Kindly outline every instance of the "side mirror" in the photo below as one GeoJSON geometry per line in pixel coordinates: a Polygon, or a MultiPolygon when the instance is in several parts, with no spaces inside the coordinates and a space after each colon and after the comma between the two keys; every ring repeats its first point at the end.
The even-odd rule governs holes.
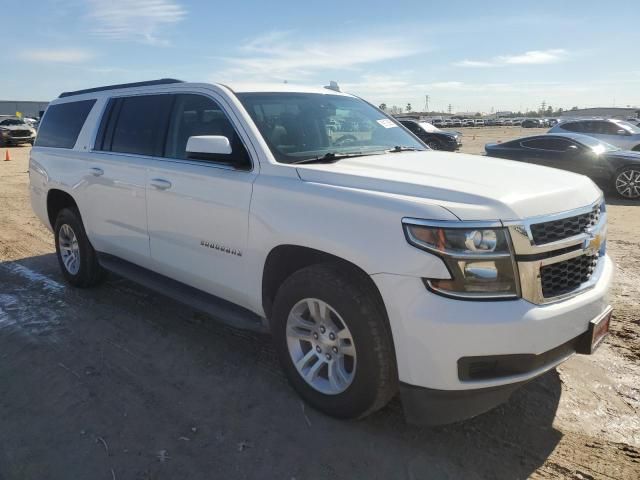
{"type": "Polygon", "coordinates": [[[574,145],[569,145],[567,148],[567,152],[571,153],[572,154],[577,154],[579,150],[578,146],[574,145]]]}
{"type": "Polygon", "coordinates": [[[207,135],[205,136],[192,136],[188,138],[186,149],[189,158],[205,158],[210,155],[228,155],[232,153],[232,149],[228,138],[224,136],[213,136],[207,135]]]}

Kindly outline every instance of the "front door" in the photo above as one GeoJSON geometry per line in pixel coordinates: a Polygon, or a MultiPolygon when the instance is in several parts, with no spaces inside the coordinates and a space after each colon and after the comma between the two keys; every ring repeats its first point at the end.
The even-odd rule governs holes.
{"type": "Polygon", "coordinates": [[[257,174],[257,164],[252,164],[246,149],[225,112],[213,98],[199,94],[176,94],[163,156],[156,158],[147,178],[147,206],[151,256],[156,271],[204,291],[242,305],[247,305],[246,282],[246,251],[248,232],[248,220],[253,184],[257,174]],[[223,135],[229,138],[233,151],[231,155],[210,156],[187,154],[186,145],[189,137],[199,135],[223,135]]]}

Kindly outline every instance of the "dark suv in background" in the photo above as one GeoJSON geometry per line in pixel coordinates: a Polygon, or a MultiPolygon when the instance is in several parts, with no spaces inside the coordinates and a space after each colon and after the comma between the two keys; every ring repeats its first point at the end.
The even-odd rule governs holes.
{"type": "Polygon", "coordinates": [[[458,133],[444,131],[427,122],[421,122],[414,120],[400,120],[400,123],[417,136],[421,140],[433,150],[456,151],[462,146],[461,135],[458,133]]]}

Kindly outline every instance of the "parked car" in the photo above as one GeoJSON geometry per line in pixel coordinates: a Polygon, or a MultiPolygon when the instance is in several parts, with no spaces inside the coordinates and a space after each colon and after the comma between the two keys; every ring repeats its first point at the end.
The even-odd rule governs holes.
{"type": "Polygon", "coordinates": [[[441,119],[433,119],[431,123],[435,126],[442,126],[443,122],[443,120],[441,119]]]}
{"type": "Polygon", "coordinates": [[[495,125],[498,126],[504,126],[505,124],[505,119],[499,118],[495,120],[495,125]]]}
{"type": "Polygon", "coordinates": [[[482,127],[485,126],[485,123],[483,119],[475,119],[474,122],[474,126],[478,127],[482,127]]]}
{"type": "Polygon", "coordinates": [[[508,118],[506,119],[504,119],[503,124],[506,126],[512,126],[513,124],[513,120],[508,118]]]}
{"type": "Polygon", "coordinates": [[[549,130],[549,133],[578,133],[588,135],[606,142],[625,150],[640,150],[640,128],[622,120],[610,119],[586,119],[584,120],[571,120],[560,123],[549,130]]]}
{"type": "Polygon", "coordinates": [[[521,126],[523,119],[516,118],[511,120],[511,125],[514,126],[521,126]]]}
{"type": "Polygon", "coordinates": [[[0,146],[13,145],[18,145],[27,143],[33,145],[36,135],[36,130],[21,119],[13,116],[0,116],[0,146]]]}
{"type": "Polygon", "coordinates": [[[527,137],[501,143],[490,143],[485,146],[485,151],[489,156],[521,161],[566,170],[585,175],[603,187],[616,192],[622,197],[629,199],[640,199],[640,152],[625,151],[587,135],[565,133],[567,134],[550,134],[527,137]]]}
{"type": "Polygon", "coordinates": [[[521,127],[526,128],[542,128],[543,126],[542,122],[538,119],[526,119],[522,121],[521,126],[521,127]]]}
{"type": "Polygon", "coordinates": [[[606,253],[606,210],[600,189],[585,176],[497,159],[430,150],[395,119],[357,97],[332,90],[281,84],[270,86],[185,83],[169,79],[63,93],[47,106],[31,156],[29,169],[31,204],[38,218],[52,230],[62,275],[71,285],[84,288],[98,285],[108,269],[202,310],[229,324],[270,333],[286,376],[302,398],[318,410],[340,418],[361,418],[383,407],[398,391],[410,422],[438,424],[475,416],[506,400],[517,387],[551,369],[575,353],[591,353],[607,334],[611,311],[606,299],[615,266],[606,253]],[[354,118],[371,129],[360,132],[331,132],[326,123],[339,117],[354,118]]]}
{"type": "Polygon", "coordinates": [[[471,127],[475,126],[475,124],[473,120],[471,119],[463,119],[462,122],[462,126],[465,127],[471,127]]]}
{"type": "Polygon", "coordinates": [[[433,150],[455,151],[461,147],[462,143],[460,134],[446,132],[439,129],[433,125],[427,122],[421,122],[410,120],[401,120],[400,123],[419,138],[433,150]]]}
{"type": "Polygon", "coordinates": [[[451,120],[452,124],[451,127],[462,127],[462,121],[459,119],[453,119],[451,120]]]}

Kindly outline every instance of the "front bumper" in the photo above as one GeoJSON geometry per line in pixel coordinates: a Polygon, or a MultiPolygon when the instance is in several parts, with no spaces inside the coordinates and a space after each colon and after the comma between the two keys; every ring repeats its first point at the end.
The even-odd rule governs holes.
{"type": "Polygon", "coordinates": [[[460,378],[458,363],[461,358],[506,355],[541,355],[569,342],[587,331],[590,322],[608,308],[608,291],[613,278],[613,261],[606,255],[602,260],[602,268],[597,283],[591,288],[573,297],[550,304],[537,305],[522,299],[503,301],[465,301],[446,298],[428,291],[419,277],[388,274],[371,275],[383,297],[390,321],[395,348],[399,378],[405,385],[449,392],[476,390],[518,384],[534,378],[559,364],[570,355],[551,358],[529,371],[512,375],[470,380],[460,378]]]}
{"type": "MultiPolygon", "coordinates": [[[[400,393],[407,422],[418,425],[441,425],[468,419],[486,412],[507,401],[513,392],[529,381],[526,380],[493,387],[464,390],[438,390],[413,386],[405,383],[400,383],[400,393]]],[[[476,361],[475,366],[482,368],[474,373],[492,374],[521,370],[534,371],[546,365],[555,365],[565,360],[575,353],[592,353],[594,348],[601,342],[601,337],[594,343],[593,327],[582,334],[547,352],[537,355],[511,355],[487,357],[480,357],[482,361],[476,361]]],[[[599,319],[608,323],[611,314],[610,306],[599,319]]],[[[459,373],[465,372],[461,361],[468,359],[460,359],[459,364],[459,373]]]]}

